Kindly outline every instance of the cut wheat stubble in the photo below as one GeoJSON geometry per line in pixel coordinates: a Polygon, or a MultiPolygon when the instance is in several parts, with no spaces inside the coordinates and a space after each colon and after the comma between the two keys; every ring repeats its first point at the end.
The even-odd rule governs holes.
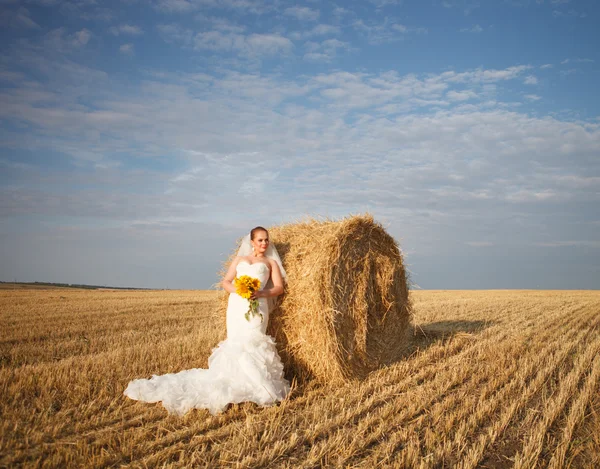
{"type": "MultiPolygon", "coordinates": [[[[120,298],[133,329],[139,317],[139,333],[146,333],[150,341],[163,335],[167,340],[138,347],[129,331],[120,335],[115,323],[113,352],[94,350],[94,340],[104,341],[109,333],[102,318],[102,293],[89,291],[69,296],[69,315],[80,309],[96,313],[86,317],[93,352],[81,356],[62,335],[70,320],[38,323],[36,335],[45,336],[46,345],[29,340],[11,345],[31,366],[13,366],[7,363],[0,375],[0,388],[9,392],[6,398],[17,405],[20,392],[23,405],[4,407],[0,451],[0,466],[63,466],[98,467],[155,465],[169,467],[328,467],[397,467],[476,466],[508,467],[541,422],[536,415],[544,412],[542,396],[567,396],[554,407],[559,416],[546,425],[552,438],[543,440],[542,452],[537,455],[538,466],[547,466],[554,456],[557,461],[598,461],[597,445],[574,442],[582,427],[593,432],[588,406],[597,375],[581,373],[574,388],[568,388],[568,370],[593,344],[600,308],[599,292],[412,292],[416,327],[418,349],[409,357],[373,373],[360,383],[304,386],[280,406],[262,409],[249,405],[234,406],[218,418],[196,410],[184,418],[168,417],[160,406],[135,404],[120,397],[121,388],[141,370],[153,370],[147,354],[155,349],[158,368],[171,369],[193,361],[193,339],[200,353],[209,354],[221,319],[207,309],[198,313],[203,319],[190,323],[198,327],[196,336],[185,329],[185,316],[194,311],[193,292],[148,292],[148,302],[165,306],[147,309],[143,294],[112,293],[111,308],[118,308],[120,298]],[[73,355],[54,362],[44,362],[45,346],[60,348],[63,343],[73,355]],[[58,412],[49,412],[53,394],[43,391],[53,374],[52,387],[65,397],[58,412]],[[173,344],[178,335],[185,345],[182,356],[173,344]],[[74,383],[80,392],[63,392],[74,383]],[[15,388],[5,381],[18,375],[15,388]],[[94,334],[94,317],[98,318],[98,334],[94,334]],[[70,367],[74,373],[54,373],[70,367]],[[35,370],[37,385],[28,377],[35,370]],[[494,457],[505,465],[491,464],[494,457]],[[580,420],[578,409],[586,409],[580,420]],[[502,445],[508,438],[513,446],[502,445]]],[[[50,290],[20,297],[18,315],[9,318],[15,328],[22,317],[31,328],[31,317],[40,317],[61,302],[43,295],[57,295],[50,290]]],[[[77,316],[73,316],[73,331],[78,330],[77,316]]],[[[216,294],[212,293],[212,305],[218,302],[216,294]]],[[[66,312],[57,311],[55,316],[65,317],[66,312]]]]}

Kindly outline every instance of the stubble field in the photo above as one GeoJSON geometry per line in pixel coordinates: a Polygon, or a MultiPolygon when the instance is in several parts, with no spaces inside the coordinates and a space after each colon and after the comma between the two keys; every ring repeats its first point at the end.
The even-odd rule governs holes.
{"type": "Polygon", "coordinates": [[[412,291],[416,321],[410,356],[369,376],[365,381],[341,386],[311,384],[295,387],[289,399],[277,406],[263,409],[249,403],[231,407],[218,417],[197,409],[182,417],[170,416],[159,404],[136,403],[121,396],[128,380],[195,367],[205,367],[212,348],[225,337],[224,318],[215,315],[218,293],[198,291],[132,291],[16,288],[0,289],[0,467],[424,467],[510,467],[523,468],[600,467],[600,291],[412,291]]]}

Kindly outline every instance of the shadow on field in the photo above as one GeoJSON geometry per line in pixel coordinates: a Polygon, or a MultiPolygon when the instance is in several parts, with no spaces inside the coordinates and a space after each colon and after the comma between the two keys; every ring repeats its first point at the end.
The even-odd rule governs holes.
{"type": "Polygon", "coordinates": [[[413,330],[411,336],[410,353],[427,348],[437,343],[443,343],[455,337],[458,337],[466,339],[475,338],[475,335],[494,324],[494,321],[458,321],[442,321],[426,324],[417,324],[412,326],[413,330]]]}

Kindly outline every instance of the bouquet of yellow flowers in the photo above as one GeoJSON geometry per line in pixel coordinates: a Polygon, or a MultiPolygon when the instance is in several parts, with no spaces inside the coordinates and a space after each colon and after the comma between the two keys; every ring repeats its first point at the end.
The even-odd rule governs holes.
{"type": "Polygon", "coordinates": [[[250,316],[261,315],[261,323],[263,320],[263,315],[258,311],[259,305],[258,299],[250,299],[253,293],[260,289],[261,284],[260,280],[243,274],[242,276],[235,278],[233,282],[236,288],[236,293],[243,298],[247,299],[249,302],[249,309],[245,314],[246,321],[250,321],[250,316]]]}

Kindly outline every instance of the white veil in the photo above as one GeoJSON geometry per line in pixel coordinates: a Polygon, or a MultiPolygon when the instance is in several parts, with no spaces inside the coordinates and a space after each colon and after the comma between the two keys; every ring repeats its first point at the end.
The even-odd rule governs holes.
{"type": "MultiPolygon", "coordinates": [[[[284,281],[285,283],[287,280],[287,276],[280,257],[277,250],[272,242],[270,242],[265,253],[265,257],[273,260],[277,263],[284,281]]],[[[250,237],[250,234],[247,234],[242,240],[240,247],[238,251],[237,256],[248,256],[252,254],[253,250],[250,237]]]]}

